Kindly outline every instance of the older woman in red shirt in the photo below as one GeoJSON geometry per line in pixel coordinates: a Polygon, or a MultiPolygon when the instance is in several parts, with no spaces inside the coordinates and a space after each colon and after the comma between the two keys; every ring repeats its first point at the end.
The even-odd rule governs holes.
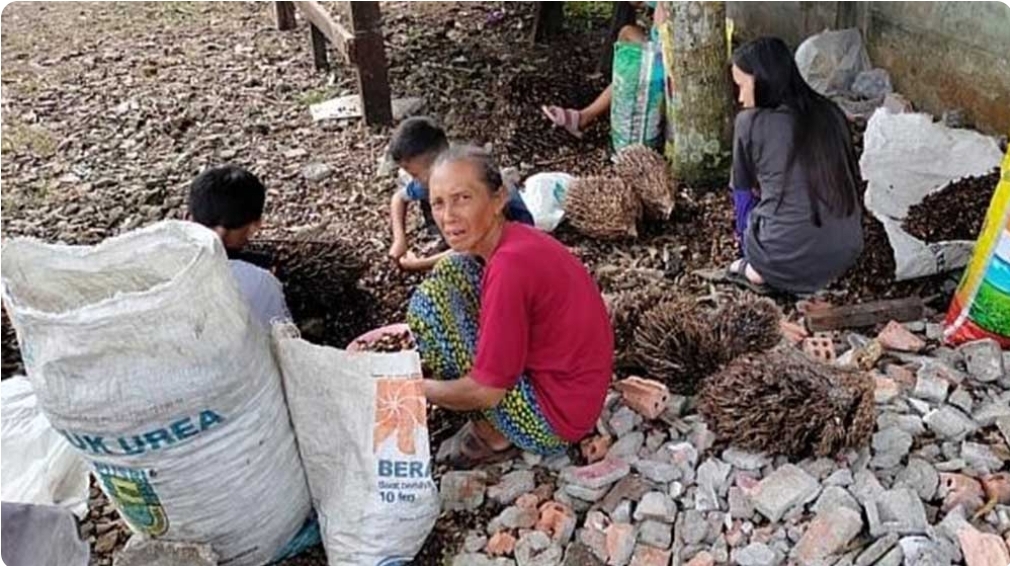
{"type": "Polygon", "coordinates": [[[431,402],[446,409],[477,414],[440,452],[462,467],[498,459],[513,452],[512,447],[547,455],[559,452],[591,431],[600,415],[612,373],[613,334],[601,295],[585,267],[559,242],[534,228],[505,220],[503,212],[507,197],[499,172],[488,154],[474,147],[449,149],[437,160],[429,182],[433,215],[448,244],[456,253],[441,262],[412,298],[407,317],[425,364],[435,375],[425,381],[425,394],[431,402]]]}

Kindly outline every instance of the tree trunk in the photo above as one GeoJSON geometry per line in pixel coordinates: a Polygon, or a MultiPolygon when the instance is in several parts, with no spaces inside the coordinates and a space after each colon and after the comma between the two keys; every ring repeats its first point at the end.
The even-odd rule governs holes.
{"type": "Polygon", "coordinates": [[[728,182],[728,170],[731,157],[731,134],[732,94],[726,44],[725,21],[726,11],[725,2],[693,1],[689,2],[667,2],[665,7],[670,18],[663,25],[664,59],[667,75],[667,134],[666,155],[671,164],[673,173],[678,182],[691,186],[725,186],[728,182]]]}

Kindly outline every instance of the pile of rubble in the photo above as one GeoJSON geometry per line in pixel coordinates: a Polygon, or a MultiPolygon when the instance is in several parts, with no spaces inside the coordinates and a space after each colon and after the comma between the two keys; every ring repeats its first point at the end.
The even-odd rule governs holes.
{"type": "MultiPolygon", "coordinates": [[[[873,338],[850,332],[809,336],[802,326],[783,321],[784,341],[775,352],[801,351],[824,367],[861,375],[873,384],[872,436],[867,434],[862,447],[840,449],[828,456],[798,458],[745,451],[717,436],[694,409],[695,398],[670,394],[660,382],[632,377],[614,384],[595,436],[582,442],[581,453],[545,459],[527,454],[520,459],[472,471],[446,471],[440,480],[445,519],[464,524],[463,517],[491,512],[493,519],[459,535],[461,548],[445,550],[455,566],[522,566],[581,565],[637,566],[739,564],[743,566],[966,564],[970,566],[1006,566],[1010,561],[1010,396],[1010,358],[992,341],[984,340],[953,348],[938,345],[942,327],[922,321],[888,324],[873,338]]],[[[777,431],[784,439],[808,434],[808,427],[777,431]]],[[[813,404],[795,403],[786,409],[804,416],[813,404]]]]}

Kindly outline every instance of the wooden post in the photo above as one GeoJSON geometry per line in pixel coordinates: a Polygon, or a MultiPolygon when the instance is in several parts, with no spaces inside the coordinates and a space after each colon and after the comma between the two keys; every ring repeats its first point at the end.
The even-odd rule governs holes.
{"type": "Polygon", "coordinates": [[[296,29],[295,7],[292,1],[274,1],[276,24],[278,31],[286,31],[296,29]]]}
{"type": "Polygon", "coordinates": [[[917,296],[898,299],[876,301],[855,305],[832,307],[821,309],[806,313],[805,320],[808,329],[813,332],[826,331],[848,328],[865,327],[892,320],[903,322],[921,319],[924,314],[924,306],[922,300],[917,296]]]}
{"type": "Polygon", "coordinates": [[[563,12],[564,2],[537,2],[537,11],[533,28],[533,42],[542,42],[559,34],[562,28],[564,16],[563,12]]]}
{"type": "Polygon", "coordinates": [[[378,2],[349,1],[352,30],[355,40],[354,58],[357,69],[359,91],[361,95],[363,112],[366,123],[371,125],[392,123],[391,98],[387,72],[387,64],[381,27],[381,16],[378,2]]]}
{"type": "Polygon", "coordinates": [[[327,39],[324,33],[314,24],[310,24],[311,39],[315,68],[319,71],[323,71],[328,70],[329,66],[328,61],[328,52],[327,54],[328,44],[327,39]]]}
{"type": "Polygon", "coordinates": [[[725,186],[729,175],[732,97],[728,67],[725,31],[726,2],[713,1],[667,2],[670,17],[666,25],[671,26],[673,47],[671,54],[672,64],[669,69],[674,91],[668,99],[667,119],[671,120],[672,140],[667,140],[666,155],[671,164],[674,177],[679,183],[689,186],[725,186]]]}

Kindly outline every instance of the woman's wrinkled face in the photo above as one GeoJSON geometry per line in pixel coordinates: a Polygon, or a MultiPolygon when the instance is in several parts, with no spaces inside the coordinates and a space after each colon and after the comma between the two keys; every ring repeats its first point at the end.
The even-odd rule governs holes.
{"type": "Polygon", "coordinates": [[[454,251],[482,255],[491,251],[484,248],[493,232],[501,223],[505,191],[500,189],[494,192],[486,186],[477,164],[464,160],[459,160],[436,165],[432,171],[429,182],[429,198],[434,218],[446,241],[454,251]]]}
{"type": "Polygon", "coordinates": [[[751,108],[755,107],[755,83],[753,75],[747,74],[734,64],[732,67],[732,73],[733,79],[738,88],[739,95],[738,100],[743,108],[751,108]]]}

